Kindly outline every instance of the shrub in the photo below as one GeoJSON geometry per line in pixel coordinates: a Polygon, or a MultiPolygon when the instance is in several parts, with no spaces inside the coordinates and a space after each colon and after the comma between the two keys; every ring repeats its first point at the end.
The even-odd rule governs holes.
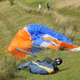
{"type": "Polygon", "coordinates": [[[1,48],[0,51],[0,80],[11,80],[9,79],[14,78],[15,74],[16,61],[14,57],[10,54],[3,48],[1,48]]]}
{"type": "Polygon", "coordinates": [[[9,0],[11,7],[14,3],[14,0],[9,0]]]}

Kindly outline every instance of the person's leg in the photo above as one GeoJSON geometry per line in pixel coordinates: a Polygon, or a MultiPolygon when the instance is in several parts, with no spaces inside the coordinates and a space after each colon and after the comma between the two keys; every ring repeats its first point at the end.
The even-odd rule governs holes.
{"type": "Polygon", "coordinates": [[[18,66],[18,70],[24,69],[24,68],[28,67],[28,66],[30,62],[26,62],[28,63],[20,64],[22,65],[18,66]]]}
{"type": "Polygon", "coordinates": [[[49,12],[49,8],[48,6],[48,10],[49,12]]]}
{"type": "Polygon", "coordinates": [[[48,10],[49,12],[49,8],[48,6],[48,10]]]}

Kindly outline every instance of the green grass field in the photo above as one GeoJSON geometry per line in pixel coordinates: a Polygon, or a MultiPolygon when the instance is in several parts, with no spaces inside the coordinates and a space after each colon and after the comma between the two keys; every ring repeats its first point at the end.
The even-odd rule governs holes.
{"type": "Polygon", "coordinates": [[[80,28],[80,11],[79,9],[80,7],[78,2],[79,0],[76,1],[70,0],[74,2],[72,3],[68,0],[57,0],[59,1],[53,0],[55,1],[49,0],[50,1],[46,0],[26,0],[27,1],[21,0],[15,0],[22,4],[18,5],[19,4],[12,4],[14,5],[10,6],[10,3],[7,1],[0,2],[0,80],[28,80],[26,79],[33,80],[80,80],[80,52],[62,51],[58,51],[51,49],[52,50],[46,49],[37,54],[37,58],[32,57],[32,56],[27,58],[23,60],[18,60],[8,52],[8,47],[10,43],[15,36],[15,35],[18,31],[19,30],[28,25],[33,23],[42,24],[48,27],[50,27],[55,30],[59,32],[59,29],[63,29],[64,30],[63,34],[65,34],[68,38],[72,40],[75,45],[80,46],[80,35],[79,37],[80,31],[79,32],[80,28]],[[19,71],[18,72],[17,68],[19,65],[29,61],[43,60],[46,56],[47,56],[53,59],[53,60],[58,57],[60,57],[63,59],[63,63],[59,66],[58,66],[60,70],[59,72],[55,74],[47,75],[34,74],[30,73],[28,69],[27,68],[23,70],[19,71]],[[46,3],[49,2],[50,2],[51,7],[49,13],[46,8],[46,3]],[[39,2],[40,4],[41,2],[43,9],[40,11],[37,10],[39,2]],[[24,6],[22,5],[25,5],[29,7],[27,8],[24,6]],[[67,3],[64,5],[65,1],[67,3]],[[76,5],[77,2],[77,7],[76,5]],[[69,1],[69,5],[68,3],[69,1]]]}

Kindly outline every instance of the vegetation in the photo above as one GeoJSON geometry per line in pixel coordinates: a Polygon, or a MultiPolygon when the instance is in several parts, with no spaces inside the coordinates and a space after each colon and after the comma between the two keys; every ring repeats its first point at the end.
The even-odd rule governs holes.
{"type": "Polygon", "coordinates": [[[9,0],[11,7],[13,5],[14,1],[15,0],[9,0]]]}
{"type": "MultiPolygon", "coordinates": [[[[80,22],[79,24],[80,19],[80,15],[79,6],[74,6],[74,2],[76,3],[80,0],[75,1],[69,5],[67,2],[71,2],[68,0],[57,0],[59,1],[53,0],[49,0],[51,7],[50,6],[50,11],[47,11],[46,6],[46,2],[47,4],[48,0],[44,1],[44,0],[25,0],[15,0],[19,2],[15,2],[11,7],[11,5],[9,1],[1,1],[0,4],[0,80],[28,80],[26,79],[33,80],[79,80],[80,78],[80,73],[79,75],[80,67],[80,56],[79,52],[62,51],[58,51],[51,49],[52,50],[46,49],[37,54],[37,58],[33,57],[32,56],[22,60],[18,60],[8,52],[8,47],[10,43],[15,36],[16,33],[25,26],[33,23],[42,24],[46,26],[50,27],[55,30],[65,35],[70,39],[72,40],[75,45],[79,46],[80,44],[80,36],[79,38],[80,30],[80,22]],[[28,69],[27,68],[23,70],[19,71],[18,72],[17,68],[19,65],[29,61],[42,60],[46,57],[44,56],[47,56],[53,59],[53,60],[58,57],[60,57],[64,60],[63,61],[62,65],[58,66],[60,70],[58,73],[49,75],[45,75],[34,74],[30,73],[28,69]],[[41,3],[43,8],[41,11],[38,11],[38,3],[41,3]],[[61,6],[62,2],[64,4],[61,6]],[[64,6],[65,1],[66,3],[66,4],[64,6]],[[24,6],[25,5],[27,6],[24,6]]],[[[79,5],[78,3],[76,4],[79,5]]]]}

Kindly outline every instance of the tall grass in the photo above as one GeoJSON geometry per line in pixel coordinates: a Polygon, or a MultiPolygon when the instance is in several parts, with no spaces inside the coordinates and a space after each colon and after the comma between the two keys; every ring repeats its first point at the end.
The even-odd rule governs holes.
{"type": "Polygon", "coordinates": [[[10,80],[10,78],[14,78],[15,76],[15,74],[13,73],[15,73],[16,61],[15,62],[16,59],[3,48],[0,48],[0,80],[10,80]]]}
{"type": "Polygon", "coordinates": [[[69,20],[61,24],[59,24],[58,28],[57,26],[57,31],[61,33],[62,34],[63,34],[68,37],[71,41],[74,41],[75,39],[75,35],[77,34],[75,34],[77,31],[77,26],[73,24],[75,23],[73,22],[72,22],[69,20]]]}
{"type": "Polygon", "coordinates": [[[80,11],[78,6],[78,8],[74,8],[70,6],[66,8],[65,7],[57,11],[60,12],[58,13],[65,15],[63,16],[68,16],[69,15],[71,17],[75,18],[76,22],[78,22],[79,25],[80,15],[80,11]]]}

